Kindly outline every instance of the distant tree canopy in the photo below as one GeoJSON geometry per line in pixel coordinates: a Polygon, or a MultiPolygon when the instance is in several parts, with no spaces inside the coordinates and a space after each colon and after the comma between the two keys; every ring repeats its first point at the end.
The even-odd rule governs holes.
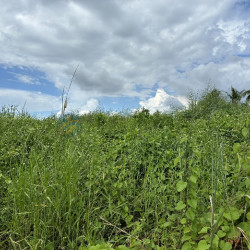
{"type": "Polygon", "coordinates": [[[231,93],[227,93],[227,94],[231,100],[231,102],[235,104],[239,104],[242,98],[246,97],[246,102],[249,102],[250,100],[250,90],[245,90],[239,91],[233,87],[231,85],[231,93]]]}
{"type": "Polygon", "coordinates": [[[250,90],[245,90],[239,91],[231,86],[231,92],[229,93],[226,92],[226,95],[221,91],[215,88],[209,89],[203,92],[199,99],[198,97],[194,95],[190,95],[190,104],[188,109],[186,113],[187,113],[188,116],[197,118],[205,116],[209,116],[214,112],[218,110],[224,110],[224,111],[232,109],[232,104],[234,108],[235,107],[238,106],[244,103],[241,103],[242,98],[246,96],[246,103],[249,103],[250,99],[250,90]],[[231,99],[229,103],[228,100],[227,96],[231,99]]]}

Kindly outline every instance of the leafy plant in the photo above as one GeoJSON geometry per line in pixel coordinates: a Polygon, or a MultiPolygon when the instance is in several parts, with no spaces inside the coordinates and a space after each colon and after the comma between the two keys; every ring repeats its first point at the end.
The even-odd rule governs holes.
{"type": "Polygon", "coordinates": [[[81,116],[72,115],[61,118],[51,117],[41,120],[6,109],[0,113],[0,249],[7,249],[231,249],[239,247],[245,248],[249,245],[250,201],[250,184],[249,180],[250,170],[250,133],[249,106],[234,105],[226,102],[220,92],[213,90],[202,97],[192,109],[171,114],[140,112],[133,115],[120,115],[111,116],[103,112],[95,112],[81,116]],[[62,127],[68,133],[60,133],[62,127]]]}

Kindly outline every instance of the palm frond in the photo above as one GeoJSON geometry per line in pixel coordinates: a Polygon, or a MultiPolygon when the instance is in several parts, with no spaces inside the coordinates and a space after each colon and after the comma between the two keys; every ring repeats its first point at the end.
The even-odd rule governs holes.
{"type": "Polygon", "coordinates": [[[239,91],[235,88],[231,86],[231,93],[227,93],[227,94],[231,100],[233,104],[234,103],[239,103],[241,100],[243,96],[246,91],[245,90],[239,91]]]}
{"type": "Polygon", "coordinates": [[[250,102],[250,95],[248,95],[246,99],[246,102],[250,102]]]}
{"type": "Polygon", "coordinates": [[[242,96],[245,97],[245,96],[250,95],[250,90],[247,90],[243,92],[242,96]]]}

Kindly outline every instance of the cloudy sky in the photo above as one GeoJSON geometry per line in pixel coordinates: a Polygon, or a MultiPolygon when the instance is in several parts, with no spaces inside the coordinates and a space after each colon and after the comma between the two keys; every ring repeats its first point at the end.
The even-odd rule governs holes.
{"type": "Polygon", "coordinates": [[[157,110],[169,110],[172,105],[186,106],[188,93],[202,90],[209,84],[223,91],[229,91],[231,85],[240,90],[250,88],[250,0],[177,0],[129,0],[125,1],[119,0],[1,0],[0,18],[0,106],[11,104],[26,108],[28,112],[42,112],[46,114],[59,111],[61,107],[61,96],[63,88],[67,90],[75,69],[79,65],[70,89],[68,110],[77,110],[82,114],[100,107],[106,110],[132,109],[144,106],[153,112],[157,110]]]}

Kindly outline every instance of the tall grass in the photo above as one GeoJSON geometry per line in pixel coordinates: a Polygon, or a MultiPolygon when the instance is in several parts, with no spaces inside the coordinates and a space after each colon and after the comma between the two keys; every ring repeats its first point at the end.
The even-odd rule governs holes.
{"type": "Polygon", "coordinates": [[[87,246],[108,242],[115,247],[121,245],[137,249],[208,249],[229,249],[230,245],[246,246],[247,243],[237,225],[249,236],[245,229],[249,224],[249,199],[242,197],[249,194],[249,134],[242,134],[242,128],[250,128],[246,121],[249,116],[249,107],[213,111],[209,116],[191,115],[185,111],[170,115],[157,113],[152,115],[141,113],[125,117],[121,115],[109,116],[104,113],[95,113],[70,118],[77,121],[70,133],[60,133],[60,129],[71,119],[59,119],[52,117],[41,120],[37,120],[27,115],[17,116],[8,111],[0,114],[0,237],[0,249],[83,249],[87,246]],[[211,220],[211,199],[213,205],[211,220]]]}

